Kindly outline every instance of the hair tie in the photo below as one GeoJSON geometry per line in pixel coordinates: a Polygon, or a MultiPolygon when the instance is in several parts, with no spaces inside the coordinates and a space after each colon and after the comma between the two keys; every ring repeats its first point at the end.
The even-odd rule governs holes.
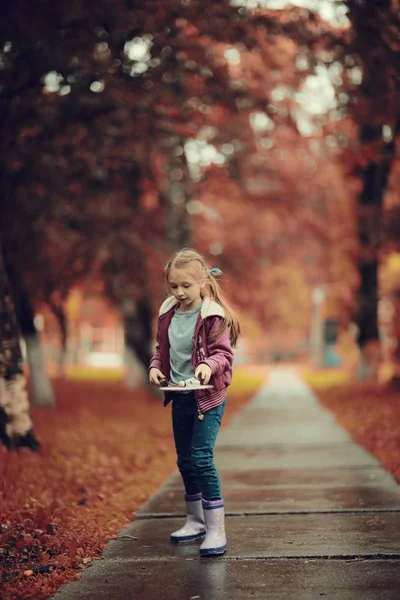
{"type": "Polygon", "coordinates": [[[210,275],[213,275],[214,277],[218,276],[222,274],[222,271],[218,268],[214,268],[210,269],[206,269],[206,273],[210,275]]]}

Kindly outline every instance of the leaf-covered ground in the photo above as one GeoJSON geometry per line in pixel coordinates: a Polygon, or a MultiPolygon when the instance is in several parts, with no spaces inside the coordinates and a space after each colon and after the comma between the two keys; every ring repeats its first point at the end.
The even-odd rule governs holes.
{"type": "Polygon", "coordinates": [[[347,375],[342,371],[328,373],[322,370],[315,373],[308,371],[303,372],[304,378],[313,388],[322,405],[331,411],[337,420],[349,433],[353,439],[369,450],[400,483],[400,391],[391,388],[387,381],[380,384],[343,383],[347,375]]]}
{"type": "MultiPolygon", "coordinates": [[[[4,600],[43,600],[53,593],[61,584],[73,578],[99,554],[108,540],[135,515],[137,509],[161,484],[167,475],[175,471],[175,453],[172,439],[169,408],[164,408],[161,402],[142,389],[127,390],[121,382],[94,382],[54,380],[57,402],[56,408],[32,411],[35,429],[43,447],[41,454],[35,455],[26,450],[8,453],[0,447],[0,597],[4,600]]],[[[266,377],[266,368],[237,368],[229,395],[223,426],[228,424],[232,416],[246,404],[266,377]]]]}

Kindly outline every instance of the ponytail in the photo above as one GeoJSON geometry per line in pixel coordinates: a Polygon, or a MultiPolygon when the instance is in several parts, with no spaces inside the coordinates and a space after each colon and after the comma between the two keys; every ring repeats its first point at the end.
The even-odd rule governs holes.
{"type": "Polygon", "coordinates": [[[239,320],[236,313],[227,300],[219,284],[212,273],[208,273],[208,280],[210,292],[210,297],[220,305],[224,310],[225,315],[222,326],[215,337],[215,339],[219,339],[226,328],[229,328],[229,336],[232,347],[235,348],[241,331],[239,320]]]}

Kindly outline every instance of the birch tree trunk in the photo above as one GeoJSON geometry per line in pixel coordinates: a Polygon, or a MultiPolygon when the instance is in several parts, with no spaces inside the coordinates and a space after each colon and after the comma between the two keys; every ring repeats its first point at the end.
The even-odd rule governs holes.
{"type": "Polygon", "coordinates": [[[20,337],[10,288],[4,267],[3,258],[0,254],[0,441],[9,448],[14,448],[25,446],[36,452],[40,449],[40,445],[35,436],[30,415],[28,399],[26,388],[26,382],[22,368],[22,359],[20,345],[20,337]]]}
{"type": "Polygon", "coordinates": [[[32,402],[35,406],[42,407],[51,406],[55,404],[55,399],[52,385],[49,377],[47,373],[40,339],[34,323],[34,316],[32,307],[26,295],[22,292],[18,298],[18,308],[17,312],[22,334],[26,344],[27,354],[30,376],[30,389],[32,402]]]}

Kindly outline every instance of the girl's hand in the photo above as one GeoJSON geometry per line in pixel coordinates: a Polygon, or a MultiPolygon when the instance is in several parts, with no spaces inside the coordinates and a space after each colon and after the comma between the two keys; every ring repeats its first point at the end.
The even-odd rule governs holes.
{"type": "Polygon", "coordinates": [[[160,380],[165,379],[165,377],[161,371],[157,368],[154,367],[150,369],[149,374],[149,381],[151,384],[160,385],[160,380]]]}
{"type": "Polygon", "coordinates": [[[211,373],[211,368],[206,364],[203,363],[197,366],[195,373],[195,377],[204,385],[206,385],[209,381],[211,377],[212,371],[211,373]]]}

